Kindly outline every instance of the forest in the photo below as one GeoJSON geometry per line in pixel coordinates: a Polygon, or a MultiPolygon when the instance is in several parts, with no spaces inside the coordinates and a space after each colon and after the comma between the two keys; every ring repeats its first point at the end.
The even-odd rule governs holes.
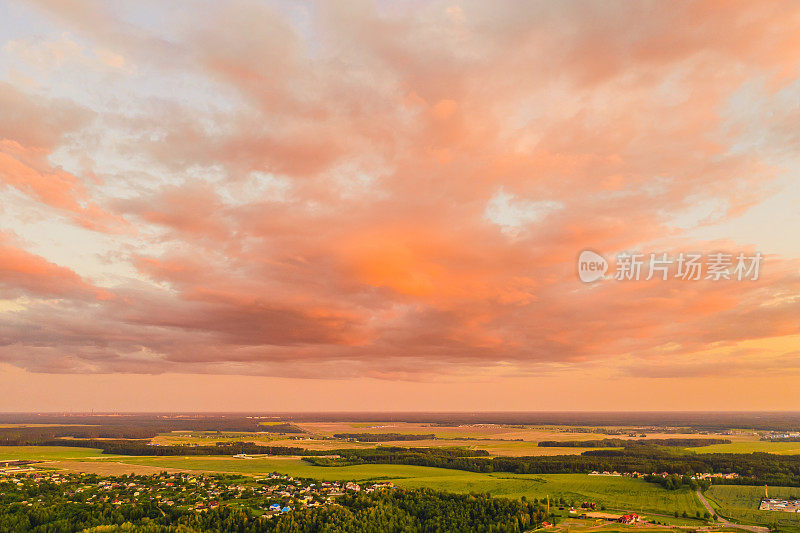
{"type": "MultiPolygon", "coordinates": [[[[129,440],[83,440],[73,439],[48,441],[43,444],[50,446],[61,446],[95,448],[101,449],[105,454],[140,456],[211,456],[247,454],[254,455],[259,454],[288,456],[318,456],[320,451],[294,447],[261,445],[250,442],[218,442],[213,445],[151,445],[147,441],[129,440]]],[[[349,458],[356,457],[356,462],[365,462],[357,459],[361,453],[373,459],[383,457],[396,458],[406,454],[418,454],[441,457],[486,457],[490,454],[484,450],[475,450],[458,447],[441,447],[409,448],[386,446],[372,449],[333,449],[324,451],[326,455],[338,455],[349,458]]]]}
{"type": "Polygon", "coordinates": [[[643,445],[638,445],[619,450],[590,450],[578,455],[538,456],[516,457],[499,456],[490,458],[463,456],[430,452],[426,449],[356,450],[338,450],[339,459],[304,457],[305,461],[321,466],[338,466],[369,463],[400,464],[446,468],[486,473],[493,472],[503,472],[531,474],[589,473],[593,471],[613,471],[645,474],[658,473],[676,474],[682,476],[697,473],[737,473],[740,477],[733,479],[715,479],[714,483],[723,484],[800,486],[800,455],[782,455],[759,452],[747,454],[721,453],[710,453],[698,454],[666,447],[643,445]]]}

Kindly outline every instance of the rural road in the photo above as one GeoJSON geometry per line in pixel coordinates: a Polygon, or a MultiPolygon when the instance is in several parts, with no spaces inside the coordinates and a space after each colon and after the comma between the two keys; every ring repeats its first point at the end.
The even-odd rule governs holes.
{"type": "MultiPolygon", "coordinates": [[[[765,527],[744,525],[736,524],[731,522],[720,516],[718,516],[718,522],[724,526],[736,528],[754,532],[757,533],[768,533],[769,529],[765,527]]],[[[697,490],[697,496],[701,502],[713,516],[716,512],[702,494],[700,490],[697,490]]]]}

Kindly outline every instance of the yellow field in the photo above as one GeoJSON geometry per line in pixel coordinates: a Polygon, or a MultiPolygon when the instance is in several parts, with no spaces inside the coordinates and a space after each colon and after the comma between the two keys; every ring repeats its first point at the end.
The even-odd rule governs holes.
{"type": "Polygon", "coordinates": [[[740,441],[727,444],[720,444],[690,449],[698,453],[742,453],[763,452],[787,455],[795,455],[800,454],[800,442],[779,442],[757,441],[740,441]]]}
{"type": "Polygon", "coordinates": [[[157,444],[188,444],[211,445],[217,442],[248,441],[263,445],[294,447],[323,451],[345,448],[375,448],[379,443],[358,442],[334,438],[334,434],[363,433],[434,434],[436,439],[389,441],[380,442],[384,446],[415,447],[452,446],[487,451],[490,455],[521,456],[566,455],[579,454],[590,448],[556,447],[538,447],[539,441],[562,441],[597,440],[606,438],[639,439],[645,433],[647,439],[692,438],[723,438],[733,441],[729,444],[689,449],[700,452],[727,451],[735,452],[768,451],[779,453],[800,453],[800,444],[759,442],[760,435],[750,431],[737,431],[730,435],[714,434],[649,432],[646,428],[607,428],[625,430],[623,435],[609,435],[597,432],[580,432],[569,426],[525,426],[494,424],[467,424],[455,426],[440,426],[426,423],[390,422],[315,422],[295,424],[307,432],[303,434],[279,434],[263,432],[250,433],[232,432],[175,432],[157,436],[152,441],[157,444]]]}
{"type": "MultiPolygon", "coordinates": [[[[499,424],[467,424],[455,426],[441,426],[424,423],[393,422],[388,423],[313,422],[295,424],[311,434],[330,436],[337,433],[390,433],[413,434],[435,434],[437,439],[470,438],[482,438],[494,440],[521,440],[534,442],[545,441],[568,441],[613,438],[627,439],[638,438],[640,433],[645,432],[648,438],[700,438],[721,437],[717,435],[703,435],[695,433],[672,433],[650,432],[639,428],[609,427],[604,429],[624,430],[626,433],[619,435],[609,435],[599,432],[576,432],[571,426],[523,426],[499,424]],[[637,436],[630,437],[626,432],[636,433],[637,436]]],[[[723,437],[732,440],[748,439],[747,435],[734,435],[723,437]]]]}

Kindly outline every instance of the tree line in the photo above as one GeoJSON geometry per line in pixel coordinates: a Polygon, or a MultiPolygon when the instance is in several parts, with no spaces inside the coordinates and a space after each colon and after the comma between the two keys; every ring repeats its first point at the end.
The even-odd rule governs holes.
{"type": "Polygon", "coordinates": [[[361,442],[376,442],[399,441],[430,440],[434,440],[436,438],[435,434],[412,434],[390,433],[338,433],[333,435],[335,437],[341,439],[349,439],[361,442]]]}
{"type": "Polygon", "coordinates": [[[166,445],[153,445],[146,441],[130,440],[90,440],[71,439],[50,441],[44,444],[50,446],[58,446],[81,447],[101,449],[104,454],[139,456],[202,456],[223,455],[230,456],[242,454],[251,455],[270,455],[317,456],[321,453],[351,458],[357,457],[361,452],[373,459],[383,457],[397,457],[406,454],[420,454],[447,457],[488,457],[489,453],[484,450],[475,450],[459,447],[442,447],[408,448],[392,446],[384,446],[368,449],[331,449],[324,452],[297,447],[260,445],[252,442],[232,441],[218,442],[213,445],[174,444],[166,445]]]}
{"type": "Polygon", "coordinates": [[[538,447],[583,447],[587,448],[614,447],[626,447],[636,445],[652,445],[670,447],[699,447],[720,444],[730,444],[731,440],[727,439],[713,438],[675,438],[653,439],[629,439],[608,438],[604,439],[579,440],[565,441],[539,441],[538,447]]]}
{"type": "Polygon", "coordinates": [[[703,491],[707,490],[712,484],[711,480],[707,479],[694,479],[690,476],[673,474],[665,476],[654,474],[649,474],[644,477],[644,481],[657,484],[668,490],[677,490],[687,488],[694,491],[699,489],[703,491]]]}

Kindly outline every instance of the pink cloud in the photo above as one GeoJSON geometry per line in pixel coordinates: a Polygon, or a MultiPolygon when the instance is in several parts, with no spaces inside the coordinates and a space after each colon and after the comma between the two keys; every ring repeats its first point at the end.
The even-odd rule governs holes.
{"type": "Polygon", "coordinates": [[[81,179],[74,175],[52,165],[48,159],[68,134],[86,125],[92,114],[70,103],[61,101],[38,101],[5,84],[0,85],[0,183],[12,187],[52,208],[66,212],[84,227],[103,230],[118,228],[125,225],[123,218],[108,213],[95,202],[81,179]]]}
{"type": "MultiPolygon", "coordinates": [[[[479,374],[487,368],[523,373],[591,365],[644,375],[629,359],[669,369],[671,354],[700,358],[707,347],[797,334],[797,258],[769,257],[762,280],[751,283],[605,283],[590,288],[576,281],[574,261],[584,247],[606,252],[664,245],[668,251],[710,249],[719,243],[699,242],[674,221],[705,202],[720,207],[706,224],[737,216],[769,195],[781,163],[756,149],[742,148],[720,113],[743,84],[759,79],[781,87],[795,79],[800,57],[786,50],[797,43],[798,6],[700,3],[591,5],[587,10],[545,3],[488,13],[484,3],[465,4],[457,17],[437,3],[413,12],[339,3],[310,9],[307,28],[280,11],[247,1],[221,4],[178,31],[173,44],[90,3],[74,1],[72,10],[44,1],[68,27],[159,74],[175,68],[223,88],[220,107],[197,104],[202,93],[137,101],[141,115],[107,118],[128,131],[113,153],[148,176],[146,184],[116,173],[108,189],[125,191],[118,197],[94,198],[78,177],[51,166],[47,159],[71,130],[90,127],[80,110],[7,91],[24,110],[15,128],[1,129],[0,175],[4,183],[89,225],[104,226],[125,217],[139,230],[137,244],[125,248],[126,260],[141,280],[109,289],[115,297],[91,306],[78,297],[58,308],[38,303],[18,313],[3,334],[30,355],[5,355],[16,364],[40,371],[158,372],[171,371],[430,379],[442,374],[479,374]],[[512,232],[491,220],[486,207],[500,190],[512,197],[521,210],[556,204],[559,208],[526,214],[512,232]],[[254,173],[290,184],[281,197],[247,187],[254,173]],[[77,310],[94,319],[78,324],[65,315],[77,310]],[[25,328],[32,323],[46,324],[39,338],[25,328]]],[[[8,275],[7,285],[40,293],[68,274],[45,262],[39,275],[8,275]]],[[[672,373],[719,368],[716,362],[681,361],[672,373]]],[[[757,248],[759,243],[727,243],[733,251],[757,248]]]]}
{"type": "Polygon", "coordinates": [[[0,290],[4,298],[14,297],[25,294],[35,297],[75,299],[105,299],[110,297],[109,292],[94,287],[83,279],[74,271],[47,261],[16,246],[8,236],[0,232],[0,290]]]}

